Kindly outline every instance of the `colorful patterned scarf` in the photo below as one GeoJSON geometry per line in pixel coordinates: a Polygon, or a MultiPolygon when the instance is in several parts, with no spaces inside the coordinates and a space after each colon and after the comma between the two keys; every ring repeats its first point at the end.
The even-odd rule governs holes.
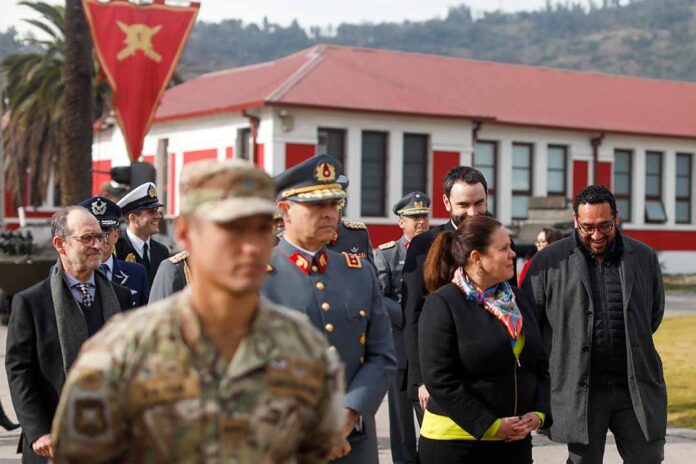
{"type": "Polygon", "coordinates": [[[503,323],[512,339],[516,340],[522,331],[523,323],[523,318],[516,303],[514,294],[508,282],[505,281],[490,288],[484,291],[480,291],[470,280],[460,266],[455,272],[452,282],[466,295],[467,300],[473,301],[482,305],[487,311],[493,315],[503,323]]]}

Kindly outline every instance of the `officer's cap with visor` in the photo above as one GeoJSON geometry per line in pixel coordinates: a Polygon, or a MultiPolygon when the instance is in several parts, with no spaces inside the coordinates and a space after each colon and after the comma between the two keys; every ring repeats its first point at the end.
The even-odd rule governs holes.
{"type": "Polygon", "coordinates": [[[431,199],[423,192],[414,191],[406,195],[395,204],[392,211],[398,216],[417,216],[428,215],[430,212],[431,199]]]}
{"type": "Polygon", "coordinates": [[[101,196],[95,196],[79,203],[79,205],[85,207],[98,221],[102,229],[113,228],[119,227],[119,223],[122,213],[121,209],[117,204],[110,200],[101,196]]]}
{"type": "Polygon", "coordinates": [[[155,184],[151,182],[146,182],[132,190],[120,200],[117,204],[122,210],[123,215],[128,215],[130,212],[141,209],[149,209],[158,208],[164,206],[158,198],[157,191],[155,184]]]}
{"type": "Polygon", "coordinates": [[[329,200],[340,200],[347,197],[347,178],[342,176],[343,168],[341,164],[336,158],[325,154],[312,157],[276,176],[276,200],[289,200],[295,202],[315,202],[329,200]]]}
{"type": "Polygon", "coordinates": [[[270,176],[250,162],[243,160],[203,160],[186,164],[182,169],[180,182],[181,202],[180,211],[182,215],[192,215],[215,222],[224,223],[245,217],[261,214],[266,214],[272,217],[275,212],[275,184],[270,176]]]}

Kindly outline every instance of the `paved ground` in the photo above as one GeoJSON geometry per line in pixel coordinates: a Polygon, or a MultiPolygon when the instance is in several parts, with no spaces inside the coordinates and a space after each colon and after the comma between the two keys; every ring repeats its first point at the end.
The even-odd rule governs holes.
{"type": "MultiPolygon", "coordinates": [[[[693,464],[696,456],[696,431],[683,429],[668,429],[667,445],[665,452],[665,464],[693,464]]],[[[534,459],[537,464],[555,464],[564,463],[567,456],[565,446],[554,443],[542,436],[534,436],[534,459]]],[[[696,315],[696,295],[691,293],[672,293],[667,295],[667,305],[666,317],[671,317],[685,315],[696,315]]],[[[389,438],[387,404],[386,399],[377,413],[377,420],[380,455],[380,464],[392,463],[389,449],[389,438]]],[[[18,431],[10,432],[0,431],[0,464],[19,464],[20,460],[15,452],[19,435],[18,431]]],[[[4,366],[6,327],[0,327],[0,399],[8,415],[14,419],[15,415],[12,409],[4,366]]],[[[604,464],[618,464],[622,462],[617,452],[611,435],[608,440],[604,464]]]]}

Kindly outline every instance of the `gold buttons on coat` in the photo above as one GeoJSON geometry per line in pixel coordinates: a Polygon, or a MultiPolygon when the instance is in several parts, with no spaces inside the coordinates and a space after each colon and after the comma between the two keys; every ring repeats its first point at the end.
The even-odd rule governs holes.
{"type": "Polygon", "coordinates": [[[329,351],[334,353],[338,350],[334,347],[336,346],[330,346],[329,349],[329,351]]]}
{"type": "Polygon", "coordinates": [[[312,272],[316,272],[318,271],[318,267],[314,265],[312,267],[311,265],[311,270],[312,272]]]}
{"type": "Polygon", "coordinates": [[[359,337],[358,341],[359,345],[364,346],[366,343],[366,334],[364,333],[362,333],[359,337]]]}
{"type": "Polygon", "coordinates": [[[328,322],[325,326],[325,330],[330,333],[333,332],[334,328],[333,324],[329,323],[328,322]]]}
{"type": "Polygon", "coordinates": [[[325,302],[321,304],[321,309],[326,312],[330,310],[330,304],[327,302],[325,302]]]}
{"type": "Polygon", "coordinates": [[[324,290],[325,288],[325,286],[323,282],[317,282],[315,285],[315,287],[319,290],[324,290]]]}
{"type": "Polygon", "coordinates": [[[364,356],[363,358],[361,355],[360,360],[360,364],[364,364],[365,362],[364,356]]]}
{"type": "Polygon", "coordinates": [[[359,310],[359,315],[362,317],[366,317],[366,311],[364,309],[360,309],[362,310],[359,310]]]}

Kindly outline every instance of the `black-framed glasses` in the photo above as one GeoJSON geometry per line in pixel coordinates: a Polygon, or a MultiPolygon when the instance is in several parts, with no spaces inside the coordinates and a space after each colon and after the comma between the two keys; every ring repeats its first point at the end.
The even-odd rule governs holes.
{"type": "Polygon", "coordinates": [[[95,242],[104,243],[107,241],[109,233],[103,233],[88,234],[80,236],[70,236],[68,237],[74,239],[79,242],[84,246],[91,246],[95,244],[95,242]]]}
{"type": "Polygon", "coordinates": [[[613,229],[615,225],[615,221],[611,220],[613,221],[604,222],[597,225],[596,226],[592,225],[583,224],[578,221],[578,227],[581,232],[586,235],[592,235],[595,231],[599,231],[602,234],[608,234],[613,229]]]}

